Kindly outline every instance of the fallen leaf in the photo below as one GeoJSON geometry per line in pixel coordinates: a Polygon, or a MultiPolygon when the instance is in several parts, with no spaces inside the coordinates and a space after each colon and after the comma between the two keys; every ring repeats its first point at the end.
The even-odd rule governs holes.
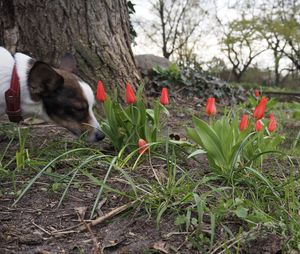
{"type": "Polygon", "coordinates": [[[154,249],[166,254],[169,254],[170,249],[167,243],[162,241],[157,241],[159,242],[154,243],[153,247],[154,249]]]}

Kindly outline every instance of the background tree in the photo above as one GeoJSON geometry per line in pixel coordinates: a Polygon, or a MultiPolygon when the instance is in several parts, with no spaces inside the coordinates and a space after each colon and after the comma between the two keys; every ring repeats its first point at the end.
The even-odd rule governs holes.
{"type": "Polygon", "coordinates": [[[188,45],[188,55],[192,55],[191,50],[193,48],[192,44],[195,42],[191,39],[199,34],[197,29],[205,13],[203,9],[201,8],[199,0],[156,0],[152,2],[152,10],[156,17],[150,25],[150,27],[141,20],[137,21],[137,22],[144,32],[147,38],[149,38],[153,43],[161,48],[163,56],[168,59],[175,53],[182,55],[183,51],[187,49],[186,45],[188,45]]]}
{"type": "MultiPolygon", "coordinates": [[[[292,62],[295,67],[290,70],[294,70],[299,63],[299,38],[297,40],[297,36],[299,37],[299,7],[300,9],[299,1],[291,0],[293,1],[287,1],[277,0],[273,1],[267,0],[263,0],[259,7],[260,12],[257,16],[259,21],[258,26],[258,30],[261,34],[268,44],[268,47],[272,52],[274,59],[274,72],[275,78],[274,82],[276,86],[280,84],[281,72],[279,62],[280,64],[281,59],[288,58],[292,62]],[[298,2],[298,8],[296,8],[296,2],[298,2]]],[[[287,70],[286,66],[283,70],[287,70]]]]}
{"type": "Polygon", "coordinates": [[[281,29],[279,31],[282,37],[285,39],[287,46],[281,49],[282,53],[291,60],[297,70],[300,70],[300,0],[290,0],[286,1],[282,0],[277,0],[277,5],[272,8],[276,8],[278,15],[282,23],[281,29]]]}
{"type": "Polygon", "coordinates": [[[12,51],[20,51],[47,62],[56,65],[60,57],[67,51],[72,52],[75,56],[78,63],[78,72],[81,77],[95,86],[97,79],[102,79],[107,86],[114,87],[123,85],[127,81],[131,81],[135,85],[138,78],[138,73],[135,64],[131,47],[131,41],[129,17],[126,0],[116,0],[112,1],[104,0],[78,0],[74,1],[70,0],[52,1],[43,0],[39,1],[29,0],[22,0],[14,1],[0,0],[0,44],[12,51]]]}
{"type": "Polygon", "coordinates": [[[260,36],[256,29],[256,20],[248,20],[243,17],[241,20],[237,20],[231,21],[228,25],[224,30],[223,39],[222,37],[223,50],[232,66],[232,72],[237,82],[239,82],[255,58],[267,49],[259,45],[260,40],[260,36]]]}
{"type": "Polygon", "coordinates": [[[280,70],[280,60],[285,56],[284,51],[286,46],[286,42],[283,38],[280,31],[282,28],[282,24],[280,20],[279,19],[275,19],[271,16],[267,15],[260,18],[260,22],[257,29],[266,41],[268,45],[268,50],[269,48],[272,52],[274,60],[274,74],[275,78],[274,81],[274,85],[277,86],[280,84],[281,71],[280,70]]]}

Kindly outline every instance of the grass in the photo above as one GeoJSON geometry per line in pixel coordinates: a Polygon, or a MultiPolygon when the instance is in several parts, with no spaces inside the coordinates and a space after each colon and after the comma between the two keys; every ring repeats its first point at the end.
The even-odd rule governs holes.
{"type": "Polygon", "coordinates": [[[283,251],[300,250],[299,198],[300,185],[299,178],[300,140],[300,130],[291,105],[279,103],[274,107],[279,125],[287,138],[280,150],[289,156],[278,154],[267,155],[260,161],[259,166],[251,165],[242,169],[237,180],[233,183],[229,181],[225,182],[208,168],[203,153],[187,160],[184,146],[188,146],[188,142],[167,141],[162,143],[149,144],[156,146],[156,152],[138,155],[137,150],[129,154],[125,154],[124,150],[114,154],[104,154],[96,147],[92,147],[80,140],[76,141],[58,140],[48,141],[44,149],[37,149],[30,146],[30,129],[21,130],[17,128],[1,127],[0,134],[8,137],[7,145],[3,148],[0,159],[0,181],[6,181],[11,178],[16,199],[14,204],[17,204],[38,181],[44,181],[49,191],[54,191],[60,193],[58,206],[62,205],[70,190],[84,182],[88,183],[97,189],[91,209],[90,218],[93,218],[98,205],[102,198],[110,193],[129,201],[135,201],[134,206],[155,219],[158,230],[164,217],[171,219],[176,226],[178,231],[186,235],[186,242],[190,243],[195,250],[205,253],[238,253],[245,249],[250,239],[258,239],[263,235],[276,234],[284,238],[283,251]],[[28,180],[18,185],[25,175],[28,180]],[[118,182],[122,185],[112,185],[112,182],[118,182]],[[287,125],[295,127],[291,128],[283,128],[287,125]]]}

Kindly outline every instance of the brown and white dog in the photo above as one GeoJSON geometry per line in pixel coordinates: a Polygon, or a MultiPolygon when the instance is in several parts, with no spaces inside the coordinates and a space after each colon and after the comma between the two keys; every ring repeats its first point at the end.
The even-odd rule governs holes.
{"type": "Polygon", "coordinates": [[[20,105],[23,117],[35,116],[49,122],[54,122],[58,125],[66,128],[78,136],[88,132],[89,140],[93,142],[102,140],[105,136],[99,129],[99,124],[96,119],[93,112],[94,100],[94,93],[89,85],[74,74],[72,72],[76,66],[75,62],[72,62],[74,58],[69,55],[62,59],[60,69],[56,69],[45,63],[40,61],[36,61],[32,58],[22,53],[17,53],[13,56],[4,48],[0,46],[0,115],[5,114],[6,110],[5,92],[9,89],[14,65],[16,65],[16,70],[19,78],[20,88],[20,105]]]}

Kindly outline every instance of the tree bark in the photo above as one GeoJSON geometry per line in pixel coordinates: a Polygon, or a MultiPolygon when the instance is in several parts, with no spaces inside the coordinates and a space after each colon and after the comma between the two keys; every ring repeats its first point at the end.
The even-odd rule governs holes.
{"type": "Polygon", "coordinates": [[[95,87],[97,80],[102,80],[106,86],[111,89],[119,86],[123,90],[127,81],[132,82],[136,88],[139,77],[131,48],[131,36],[129,32],[129,17],[126,0],[51,0],[0,0],[0,44],[13,52],[17,51],[26,53],[35,58],[57,66],[59,59],[65,52],[72,52],[77,60],[79,76],[95,87]]]}

